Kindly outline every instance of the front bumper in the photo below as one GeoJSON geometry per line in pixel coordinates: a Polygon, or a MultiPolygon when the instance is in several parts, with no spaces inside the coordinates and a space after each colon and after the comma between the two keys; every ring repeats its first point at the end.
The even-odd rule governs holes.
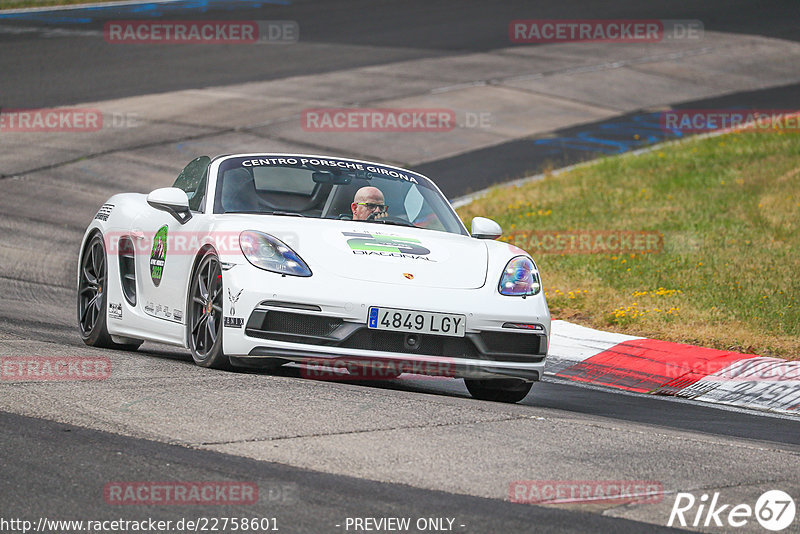
{"type": "MultiPolygon", "coordinates": [[[[343,360],[365,365],[386,366],[412,373],[467,378],[518,378],[530,381],[538,380],[543,373],[549,340],[550,318],[543,295],[522,299],[491,294],[493,288],[474,290],[454,290],[406,287],[361,281],[338,281],[334,295],[329,288],[315,287],[319,282],[313,278],[277,277],[258,272],[260,278],[268,277],[273,283],[274,291],[254,291],[245,289],[236,308],[241,311],[233,321],[226,313],[223,341],[225,353],[239,363],[253,365],[271,360],[335,366],[343,360]],[[452,337],[427,334],[411,334],[366,328],[369,306],[381,306],[466,315],[466,336],[452,337]],[[540,325],[541,330],[531,331],[508,328],[511,322],[540,325]],[[342,298],[342,295],[379,295],[368,300],[342,298]]],[[[223,273],[226,285],[234,295],[243,287],[265,287],[263,283],[254,284],[251,269],[236,269],[223,273]]]]}
{"type": "Polygon", "coordinates": [[[370,329],[364,324],[324,315],[319,311],[306,310],[300,314],[296,303],[267,301],[257,306],[243,327],[244,338],[252,339],[255,344],[246,355],[236,357],[253,361],[270,359],[336,367],[343,361],[356,365],[401,369],[405,372],[461,378],[519,378],[532,381],[538,380],[543,372],[548,340],[545,333],[481,331],[468,333],[463,337],[452,337],[427,334],[414,334],[370,329]]]}

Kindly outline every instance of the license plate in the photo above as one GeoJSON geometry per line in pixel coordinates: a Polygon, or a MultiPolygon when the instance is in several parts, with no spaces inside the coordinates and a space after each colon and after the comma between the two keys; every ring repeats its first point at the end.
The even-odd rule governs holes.
{"type": "Polygon", "coordinates": [[[378,307],[369,307],[368,327],[372,329],[414,333],[432,334],[456,337],[465,337],[466,319],[465,315],[418,311],[378,307]]]}

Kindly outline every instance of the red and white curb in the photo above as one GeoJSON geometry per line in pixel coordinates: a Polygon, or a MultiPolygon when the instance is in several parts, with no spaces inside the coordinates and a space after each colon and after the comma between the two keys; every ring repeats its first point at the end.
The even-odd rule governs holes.
{"type": "Polygon", "coordinates": [[[707,402],[800,416],[800,362],[700,347],[601,331],[558,320],[552,322],[552,331],[545,374],[560,379],[640,393],[677,396],[707,402]]]}

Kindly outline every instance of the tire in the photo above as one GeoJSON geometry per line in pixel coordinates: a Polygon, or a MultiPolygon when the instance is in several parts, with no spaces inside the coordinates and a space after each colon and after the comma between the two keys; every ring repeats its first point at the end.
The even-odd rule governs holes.
{"type": "Polygon", "coordinates": [[[532,388],[533,382],[516,379],[465,379],[465,385],[472,396],[477,399],[496,402],[515,403],[524,399],[528,394],[532,388]]]}
{"type": "Polygon", "coordinates": [[[77,313],[78,325],[82,340],[89,346],[125,350],[135,350],[141,345],[142,341],[128,344],[115,343],[108,332],[106,312],[107,276],[107,258],[102,235],[96,232],[85,245],[79,268],[79,273],[77,301],[77,313]]]}
{"type": "Polygon", "coordinates": [[[223,326],[223,291],[221,276],[221,268],[218,256],[210,249],[202,257],[193,275],[189,290],[187,330],[188,343],[194,361],[198,366],[217,369],[224,369],[228,370],[232,368],[230,360],[223,352],[222,334],[223,326]]]}

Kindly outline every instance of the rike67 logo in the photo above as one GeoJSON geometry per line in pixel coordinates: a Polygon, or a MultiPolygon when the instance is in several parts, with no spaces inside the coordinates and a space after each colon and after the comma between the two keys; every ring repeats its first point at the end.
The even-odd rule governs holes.
{"type": "Polygon", "coordinates": [[[754,507],[743,503],[735,505],[721,501],[720,492],[714,492],[713,496],[703,493],[698,500],[692,493],[680,492],[676,495],[667,526],[696,527],[731,527],[738,528],[746,526],[754,519],[765,529],[777,532],[785,529],[792,525],[796,514],[796,505],[791,496],[782,490],[769,490],[762,494],[756,501],[754,507]]]}

